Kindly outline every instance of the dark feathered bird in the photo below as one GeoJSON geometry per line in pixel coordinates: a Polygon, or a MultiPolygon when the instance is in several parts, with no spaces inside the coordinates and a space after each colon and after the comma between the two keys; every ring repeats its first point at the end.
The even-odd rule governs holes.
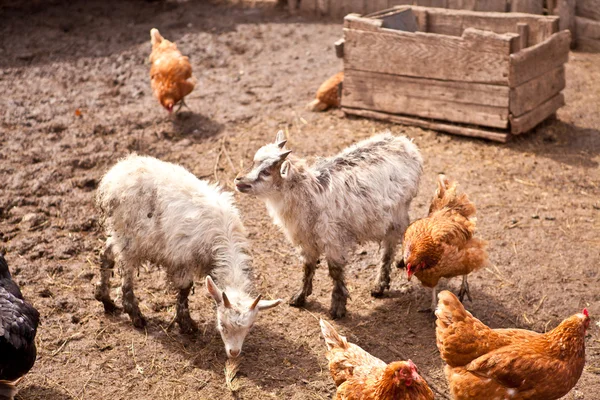
{"type": "Polygon", "coordinates": [[[39,313],[35,308],[25,301],[19,288],[12,279],[7,262],[0,253],[0,399],[12,399],[16,393],[15,382],[31,369],[36,359],[35,337],[39,320],[39,313]]]}

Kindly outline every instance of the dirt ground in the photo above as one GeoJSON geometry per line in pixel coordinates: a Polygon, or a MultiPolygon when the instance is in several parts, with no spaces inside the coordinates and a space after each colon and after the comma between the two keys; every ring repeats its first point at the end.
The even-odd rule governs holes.
{"type": "MultiPolygon", "coordinates": [[[[342,35],[341,23],[287,14],[268,5],[249,6],[197,1],[192,2],[94,1],[51,2],[19,7],[0,0],[0,245],[25,296],[41,311],[37,363],[20,385],[19,399],[327,399],[335,392],[326,364],[317,318],[326,317],[332,285],[324,267],[317,270],[314,292],[304,310],[283,305],[261,314],[244,347],[245,356],[232,394],[225,385],[223,372],[226,355],[215,327],[212,300],[206,299],[201,283],[191,298],[192,317],[202,326],[200,335],[186,336],[170,325],[176,300],[161,271],[147,266],[140,269],[137,293],[149,324],[146,330],[135,330],[126,315],[108,316],[92,295],[104,238],[93,203],[95,188],[106,169],[131,151],[182,164],[199,177],[218,181],[231,191],[234,175],[250,161],[256,149],[273,138],[279,127],[288,131],[290,149],[302,156],[330,155],[384,128],[414,138],[425,158],[425,174],[411,212],[412,219],[425,214],[438,172],[456,179],[478,206],[479,235],[489,241],[492,267],[469,276],[474,301],[465,306],[491,327],[520,327],[542,331],[555,327],[561,320],[587,306],[594,322],[587,338],[587,362],[582,378],[566,399],[597,399],[600,394],[600,268],[600,54],[572,53],[567,69],[566,105],[555,119],[505,145],[366,120],[345,118],[339,110],[316,115],[303,109],[320,83],[341,68],[331,44],[342,35]],[[186,103],[190,106],[171,119],[152,96],[148,79],[149,30],[156,27],[190,57],[199,84],[186,103]]],[[[435,341],[433,316],[416,311],[429,304],[430,291],[394,270],[392,288],[383,299],[372,299],[369,293],[380,255],[376,244],[358,247],[347,270],[350,299],[348,316],[335,324],[345,336],[386,361],[411,358],[442,399],[447,390],[435,341]]],[[[267,297],[288,299],[299,286],[302,273],[296,252],[271,222],[261,201],[246,195],[235,194],[251,239],[258,289],[267,297]]],[[[457,291],[460,279],[444,282],[441,287],[457,291]]],[[[119,278],[114,276],[112,294],[119,299],[119,278]]]]}

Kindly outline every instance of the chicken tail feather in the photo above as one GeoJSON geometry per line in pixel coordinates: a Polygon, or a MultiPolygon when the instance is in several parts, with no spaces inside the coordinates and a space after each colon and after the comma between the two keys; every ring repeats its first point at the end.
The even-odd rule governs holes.
{"type": "Polygon", "coordinates": [[[450,292],[445,290],[438,294],[438,304],[435,313],[437,318],[436,325],[438,330],[444,330],[454,323],[463,321],[469,317],[470,315],[456,296],[450,292]]]}
{"type": "Polygon", "coordinates": [[[151,36],[151,43],[153,48],[161,43],[164,39],[160,34],[157,28],[152,28],[150,32],[151,36]]]}
{"type": "Polygon", "coordinates": [[[322,334],[325,340],[328,350],[335,348],[347,349],[349,346],[346,338],[338,334],[338,333],[332,325],[326,321],[320,318],[320,323],[322,334]]]}
{"type": "Polygon", "coordinates": [[[437,185],[438,187],[430,207],[429,213],[445,208],[449,208],[467,218],[472,217],[476,211],[475,205],[468,199],[467,195],[463,193],[459,194],[456,193],[457,183],[448,179],[445,175],[441,174],[438,177],[437,185]]]}

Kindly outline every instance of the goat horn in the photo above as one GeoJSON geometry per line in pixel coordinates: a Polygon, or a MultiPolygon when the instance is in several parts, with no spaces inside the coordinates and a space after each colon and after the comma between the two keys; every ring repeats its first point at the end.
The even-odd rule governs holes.
{"type": "Polygon", "coordinates": [[[225,293],[226,292],[222,292],[223,302],[225,307],[229,309],[230,308],[232,308],[231,304],[228,298],[225,293]]]}
{"type": "Polygon", "coordinates": [[[249,310],[251,311],[255,309],[262,297],[262,295],[258,295],[258,296],[254,301],[250,307],[249,310]]]}
{"type": "Polygon", "coordinates": [[[287,142],[287,139],[286,139],[279,141],[277,144],[277,145],[280,149],[284,149],[283,148],[287,142]]]}
{"type": "Polygon", "coordinates": [[[288,155],[293,151],[289,150],[286,150],[288,151],[285,151],[279,154],[280,160],[282,160],[286,159],[288,155]]]}

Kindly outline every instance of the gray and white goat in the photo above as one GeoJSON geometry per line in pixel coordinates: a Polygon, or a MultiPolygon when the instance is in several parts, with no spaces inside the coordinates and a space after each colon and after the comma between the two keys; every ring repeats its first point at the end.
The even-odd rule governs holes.
{"type": "Polygon", "coordinates": [[[310,166],[305,160],[290,156],[291,151],[285,148],[286,140],[281,130],[277,135],[275,142],[262,147],[256,152],[252,167],[244,174],[238,175],[235,180],[236,188],[239,192],[252,194],[264,200],[275,224],[281,227],[292,244],[300,247],[304,265],[303,288],[291,298],[290,305],[303,306],[307,296],[311,294],[313,277],[320,255],[324,253],[334,285],[330,312],[333,319],[345,316],[348,291],[345,284],[343,271],[348,253],[358,242],[375,241],[383,245],[383,260],[371,295],[381,296],[390,283],[390,271],[397,247],[409,223],[408,213],[411,201],[416,196],[422,171],[422,158],[416,145],[404,136],[393,136],[389,132],[377,135],[353,145],[333,157],[319,159],[310,166]]]}
{"type": "Polygon", "coordinates": [[[135,327],[143,327],[145,323],[134,294],[134,273],[144,262],[149,261],[164,268],[170,281],[178,291],[176,307],[176,319],[182,332],[188,333],[197,330],[188,308],[188,298],[195,277],[206,277],[206,289],[217,305],[217,327],[223,340],[228,357],[235,357],[240,354],[245,337],[256,320],[258,311],[277,306],[282,300],[267,301],[251,297],[250,260],[244,228],[231,194],[197,178],[181,166],[148,157],[131,155],[114,165],[103,178],[98,189],[96,203],[102,214],[104,226],[108,237],[102,260],[100,279],[96,287],[95,298],[102,302],[106,312],[114,311],[116,307],[109,294],[110,277],[116,260],[122,275],[122,302],[135,327]]]}

